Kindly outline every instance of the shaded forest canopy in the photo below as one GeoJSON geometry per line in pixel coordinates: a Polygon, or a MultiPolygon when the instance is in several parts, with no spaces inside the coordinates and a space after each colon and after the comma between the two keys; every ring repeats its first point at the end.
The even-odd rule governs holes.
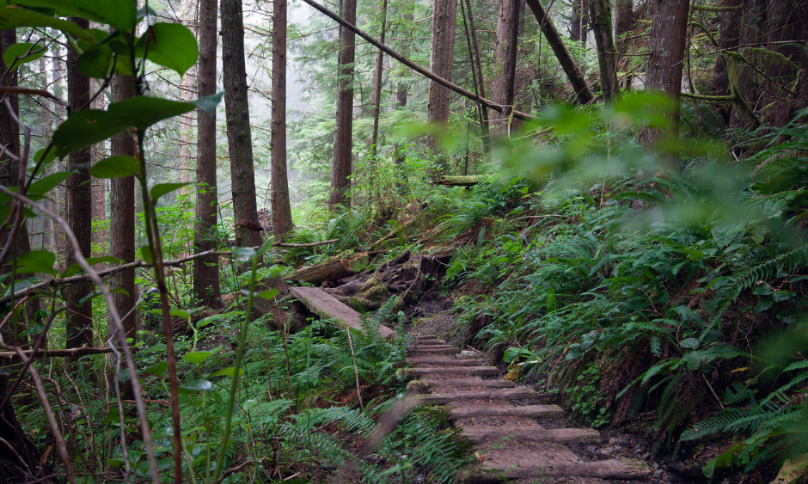
{"type": "Polygon", "coordinates": [[[0,482],[123,480],[231,482],[276,480],[451,481],[476,458],[439,410],[406,404],[402,364],[411,328],[429,327],[448,340],[484,351],[490,361],[564,408],[574,420],[615,433],[631,432],[658,464],[657,481],[724,479],[733,482],[800,482],[808,475],[806,182],[808,178],[808,2],[775,0],[383,0],[344,0],[338,7],[317,1],[163,0],[148,1],[5,0],[0,11],[0,482]],[[363,314],[359,332],[316,320],[289,293],[293,285],[317,285],[363,314]],[[380,336],[379,325],[398,329],[391,339],[380,336]]]}

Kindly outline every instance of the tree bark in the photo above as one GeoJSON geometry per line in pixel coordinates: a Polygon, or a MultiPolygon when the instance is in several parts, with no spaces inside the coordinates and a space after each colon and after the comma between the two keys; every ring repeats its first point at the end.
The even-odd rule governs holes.
{"type": "MultiPolygon", "coordinates": [[[[653,7],[653,19],[650,37],[648,65],[646,76],[646,88],[658,90],[668,94],[673,100],[669,127],[664,134],[674,138],[678,138],[679,128],[679,111],[681,92],[684,53],[688,20],[689,0],[655,0],[653,7]]],[[[647,146],[654,146],[663,134],[658,129],[643,129],[639,135],[640,142],[647,146]]],[[[677,171],[680,169],[680,161],[676,153],[663,153],[665,162],[671,170],[677,171]]]]}
{"type": "MultiPolygon", "coordinates": [[[[105,227],[106,215],[106,179],[100,178],[93,178],[91,191],[92,193],[92,220],[95,225],[93,232],[93,245],[98,247],[98,251],[92,255],[96,256],[102,256],[106,254],[107,236],[107,232],[105,227]]],[[[106,141],[91,146],[91,157],[93,164],[100,160],[106,155],[106,141]]],[[[102,110],[106,108],[106,97],[100,94],[91,104],[91,108],[102,110]]]]}
{"type": "Polygon", "coordinates": [[[800,70],[808,69],[808,54],[806,50],[805,40],[808,35],[808,1],[804,0],[793,1],[779,0],[766,1],[766,34],[763,40],[768,43],[766,47],[775,54],[766,56],[764,68],[768,78],[764,86],[764,101],[762,105],[767,107],[763,110],[764,121],[774,126],[784,126],[791,120],[796,110],[806,106],[797,102],[801,97],[799,91],[808,90],[808,86],[799,84],[800,70]]]}
{"type": "MultiPolygon", "coordinates": [[[[216,248],[215,234],[217,223],[217,205],[216,112],[209,114],[200,108],[197,112],[198,123],[196,173],[198,187],[195,207],[194,250],[196,254],[216,248]]],[[[199,0],[199,49],[198,84],[199,98],[215,94],[216,90],[216,75],[218,32],[217,26],[218,12],[216,0],[199,0]]],[[[219,279],[218,256],[211,255],[194,260],[193,287],[195,299],[207,307],[220,307],[222,303],[219,279]]]]}
{"type": "Polygon", "coordinates": [[[588,0],[573,0],[572,5],[572,15],[570,21],[570,39],[586,43],[587,35],[589,28],[589,15],[588,0]]]}
{"type": "Polygon", "coordinates": [[[286,131],[286,82],[287,42],[287,0],[274,0],[272,20],[273,26],[272,80],[271,143],[271,196],[272,224],[273,232],[276,237],[282,237],[290,233],[293,229],[287,174],[286,131]]]}
{"type": "MultiPolygon", "coordinates": [[[[223,74],[223,81],[226,119],[234,217],[236,221],[249,221],[258,224],[250,121],[249,114],[248,91],[244,53],[244,32],[241,0],[221,0],[223,74]]],[[[261,243],[261,233],[236,224],[236,246],[255,246],[261,243]]]]}
{"type": "MultiPolygon", "coordinates": [[[[713,78],[712,83],[713,93],[717,95],[726,95],[730,93],[730,82],[728,68],[729,57],[724,53],[734,49],[739,45],[740,39],[740,30],[741,10],[742,0],[722,0],[718,5],[722,7],[728,7],[731,9],[720,11],[718,14],[720,25],[720,30],[718,44],[718,48],[721,52],[715,61],[713,78]]],[[[718,113],[723,117],[725,121],[729,121],[731,111],[730,107],[722,103],[717,106],[718,113]]]]}
{"type": "MultiPolygon", "coordinates": [[[[384,54],[380,48],[375,55],[374,68],[371,97],[371,103],[373,107],[373,122],[372,135],[370,141],[371,162],[373,165],[373,171],[371,174],[371,186],[375,177],[376,155],[377,151],[380,110],[383,71],[384,69],[384,54]]],[[[386,29],[386,19],[388,0],[383,0],[381,8],[381,29],[379,38],[381,43],[385,43],[386,29]]]]}
{"type": "Polygon", "coordinates": [[[586,82],[582,72],[579,67],[572,58],[562,39],[548,15],[546,11],[539,0],[525,0],[537,20],[544,35],[566,74],[578,99],[579,103],[584,104],[588,104],[595,98],[586,82]]]}
{"type": "MultiPolygon", "coordinates": [[[[433,17],[430,70],[434,74],[451,82],[454,55],[454,48],[457,7],[457,0],[434,0],[433,7],[433,17]]],[[[427,110],[429,122],[445,127],[448,123],[449,113],[449,89],[430,79],[427,110]]],[[[428,137],[428,145],[434,149],[434,137],[428,137]]]]}
{"type": "MultiPolygon", "coordinates": [[[[134,262],[136,253],[135,248],[135,176],[110,179],[110,255],[126,262],[134,262]]],[[[136,341],[136,319],[134,310],[138,297],[135,282],[135,269],[131,269],[115,274],[111,280],[111,289],[123,289],[126,293],[113,292],[113,298],[117,312],[121,315],[126,337],[132,339],[132,347],[136,341]]],[[[112,137],[110,141],[110,151],[112,156],[136,156],[136,140],[130,132],[126,131],[112,137]]],[[[112,98],[116,103],[135,96],[134,78],[116,75],[112,81],[112,98]]],[[[115,329],[110,322],[107,330],[109,335],[116,335],[115,329]]],[[[116,346],[120,344],[116,338],[112,338],[116,346]]],[[[124,389],[130,389],[127,384],[124,389]]]]}
{"type": "MultiPolygon", "coordinates": [[[[353,86],[355,51],[355,35],[353,31],[341,25],[339,29],[338,84],[335,133],[331,180],[331,191],[329,201],[329,209],[334,210],[340,205],[348,205],[347,192],[350,186],[350,178],[352,171],[352,130],[353,108],[353,86]]],[[[341,0],[341,16],[352,25],[356,25],[356,13],[357,5],[356,0],[341,0]]]]}
{"type": "MultiPolygon", "coordinates": [[[[78,241],[82,254],[86,257],[91,257],[92,235],[92,200],[90,168],[91,158],[90,148],[86,147],[69,154],[69,169],[74,172],[67,180],[69,193],[68,222],[78,241]]],[[[90,294],[92,287],[91,281],[83,281],[67,287],[65,291],[66,301],[66,349],[92,345],[93,337],[92,302],[88,299],[82,303],[81,300],[90,294]]],[[[79,72],[77,64],[79,53],[69,47],[67,61],[68,87],[68,103],[73,114],[86,106],[90,98],[90,79],[79,72]]],[[[80,28],[89,29],[89,20],[78,18],[72,19],[80,28]]],[[[72,251],[67,251],[67,267],[76,262],[72,251]]],[[[76,360],[71,358],[71,364],[76,360]]]]}
{"type": "Polygon", "coordinates": [[[616,96],[619,91],[617,83],[616,48],[612,28],[612,16],[610,0],[590,0],[590,17],[592,21],[592,27],[596,41],[601,85],[604,101],[608,103],[616,96]]]}
{"type": "Polygon", "coordinates": [[[513,106],[515,94],[515,79],[518,44],[518,31],[521,0],[500,0],[499,5],[496,33],[496,43],[494,56],[495,70],[499,75],[493,80],[491,92],[492,100],[506,107],[505,111],[501,113],[495,111],[491,117],[492,131],[507,135],[510,131],[509,119],[513,106]]]}
{"type": "MultiPolygon", "coordinates": [[[[485,82],[482,70],[480,50],[478,41],[473,12],[471,5],[470,0],[460,0],[464,1],[466,13],[468,20],[468,30],[467,35],[471,35],[471,44],[469,48],[473,71],[476,78],[479,91],[479,97],[486,98],[485,82]]],[[[478,107],[480,119],[480,128],[483,145],[485,153],[490,152],[490,127],[488,110],[485,104],[478,101],[478,107]]],[[[525,7],[519,7],[523,10],[525,7]]]]}

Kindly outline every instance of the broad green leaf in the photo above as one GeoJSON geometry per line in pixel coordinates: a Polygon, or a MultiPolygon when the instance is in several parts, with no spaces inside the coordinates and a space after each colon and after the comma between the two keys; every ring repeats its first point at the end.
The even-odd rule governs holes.
{"type": "Polygon", "coordinates": [[[265,299],[270,300],[274,299],[279,293],[280,292],[276,289],[269,289],[255,295],[257,296],[265,299]]]}
{"type": "Polygon", "coordinates": [[[13,285],[7,288],[3,294],[3,298],[9,296],[14,292],[18,292],[39,282],[40,282],[38,278],[32,277],[27,278],[15,281],[13,285]]]}
{"type": "Polygon", "coordinates": [[[50,27],[72,35],[83,40],[92,41],[93,37],[87,33],[72,21],[65,20],[48,15],[32,10],[15,6],[6,6],[0,10],[0,30],[7,29],[14,29],[20,27],[50,27]]]}
{"type": "Polygon", "coordinates": [[[133,0],[15,0],[15,3],[31,7],[45,7],[57,9],[60,15],[64,17],[71,16],[81,17],[89,20],[113,26],[120,30],[132,31],[135,25],[137,17],[137,2],[133,0]]]}
{"type": "Polygon", "coordinates": [[[51,252],[44,250],[35,250],[23,254],[18,260],[19,267],[17,271],[20,273],[45,273],[53,275],[57,274],[57,271],[53,269],[56,261],[56,256],[51,252]]]}
{"type": "Polygon", "coordinates": [[[167,370],[168,366],[167,362],[161,361],[150,367],[142,371],[145,373],[160,376],[164,374],[167,370]]]}
{"type": "Polygon", "coordinates": [[[683,348],[690,349],[695,349],[699,346],[699,342],[698,339],[694,338],[690,337],[692,338],[687,338],[681,341],[680,344],[683,348]]]}
{"type": "Polygon", "coordinates": [[[85,258],[89,265],[93,265],[101,263],[118,264],[123,264],[124,262],[123,260],[112,256],[100,256],[98,257],[93,257],[85,258]]]}
{"type": "Polygon", "coordinates": [[[31,198],[40,198],[55,188],[70,176],[70,172],[57,172],[42,178],[32,183],[28,190],[27,195],[31,198]]]}
{"type": "MultiPolygon", "coordinates": [[[[231,377],[235,375],[235,368],[233,367],[226,367],[228,368],[223,368],[211,374],[210,377],[223,376],[229,376],[231,377]]],[[[239,376],[243,376],[244,372],[245,371],[241,370],[240,369],[239,376]]]]}
{"type": "Polygon", "coordinates": [[[169,311],[169,313],[172,317],[178,317],[182,318],[186,320],[190,319],[190,314],[187,312],[183,310],[177,309],[173,309],[169,311]]]}
{"type": "Polygon", "coordinates": [[[150,61],[173,70],[181,76],[197,62],[199,52],[195,37],[189,29],[178,23],[156,23],[148,28],[138,42],[136,52],[137,57],[142,57],[144,53],[150,61]]]}
{"type": "Polygon", "coordinates": [[[180,393],[192,393],[200,391],[208,391],[212,389],[213,385],[209,380],[201,379],[196,379],[187,382],[179,387],[180,393]]]}
{"type": "Polygon", "coordinates": [[[193,101],[197,108],[201,109],[207,113],[210,114],[214,113],[216,108],[221,101],[223,96],[223,91],[215,94],[193,101]]]}
{"type": "Polygon", "coordinates": [[[13,69],[22,64],[31,62],[38,59],[47,52],[47,48],[33,43],[17,43],[8,47],[2,55],[3,60],[9,70],[13,69]]]}
{"type": "Polygon", "coordinates": [[[202,363],[220,351],[222,347],[220,346],[210,351],[194,351],[186,353],[183,357],[184,360],[197,365],[202,363]]]}
{"type": "Polygon", "coordinates": [[[35,163],[40,164],[44,167],[50,165],[56,158],[54,150],[46,147],[39,150],[35,153],[33,159],[35,163]]]}
{"type": "Polygon", "coordinates": [[[101,160],[92,167],[90,171],[91,175],[97,178],[118,178],[137,174],[140,167],[139,161],[134,157],[126,155],[117,155],[101,160]]]}
{"type": "Polygon", "coordinates": [[[191,102],[182,102],[146,96],[138,96],[122,101],[110,104],[107,110],[85,110],[71,116],[57,128],[53,136],[53,144],[56,156],[62,157],[78,149],[103,141],[128,128],[132,127],[142,131],[163,120],[186,113],[198,108],[207,110],[216,105],[221,98],[221,93],[191,102]]]}
{"type": "Polygon", "coordinates": [[[181,188],[190,184],[190,182],[185,182],[183,183],[166,183],[154,185],[151,189],[150,192],[152,199],[155,202],[164,195],[181,188]]]}
{"type": "Polygon", "coordinates": [[[206,317],[199,320],[196,324],[197,329],[200,329],[218,320],[225,319],[229,318],[235,315],[235,312],[226,312],[228,313],[217,314],[206,317]]]}
{"type": "Polygon", "coordinates": [[[145,245],[140,248],[141,255],[144,261],[148,264],[153,264],[153,258],[151,250],[149,246],[145,245]]]}
{"type": "Polygon", "coordinates": [[[110,290],[111,295],[112,294],[121,294],[127,297],[129,296],[129,292],[126,290],[122,288],[117,288],[110,290]]]}

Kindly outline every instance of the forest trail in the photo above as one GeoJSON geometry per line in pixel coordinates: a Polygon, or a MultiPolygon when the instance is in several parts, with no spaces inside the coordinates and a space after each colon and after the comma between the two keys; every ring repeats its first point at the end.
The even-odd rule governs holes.
{"type": "MultiPolygon", "coordinates": [[[[608,480],[629,480],[650,482],[651,469],[641,460],[622,458],[587,461],[572,450],[568,444],[585,444],[597,446],[601,443],[600,433],[595,429],[558,428],[557,420],[565,414],[559,406],[539,404],[535,391],[498,378],[500,370],[487,364],[474,352],[463,351],[431,335],[418,335],[409,348],[404,374],[414,379],[408,383],[408,392],[419,394],[422,403],[447,406],[449,419],[474,445],[475,455],[480,463],[457,477],[463,482],[497,482],[502,480],[530,482],[550,478],[551,482],[584,483],[604,482],[608,480]]],[[[289,291],[319,317],[336,319],[343,326],[362,330],[358,313],[321,289],[312,287],[294,287],[289,291]]],[[[389,337],[394,333],[392,329],[380,325],[382,336],[389,337]]]]}

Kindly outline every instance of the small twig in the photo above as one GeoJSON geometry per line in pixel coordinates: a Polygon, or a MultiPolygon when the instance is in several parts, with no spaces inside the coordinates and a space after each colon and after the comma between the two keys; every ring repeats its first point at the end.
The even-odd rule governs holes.
{"type": "Polygon", "coordinates": [[[361,394],[358,368],[356,360],[354,348],[349,328],[346,328],[347,335],[354,368],[356,389],[360,409],[364,414],[364,406],[361,394]]]}
{"type": "Polygon", "coordinates": [[[0,92],[5,92],[15,94],[26,94],[42,96],[52,100],[58,104],[66,107],[68,104],[67,102],[48,92],[48,91],[36,89],[20,87],[4,86],[0,86],[0,92]]]}
{"type": "MultiPolygon", "coordinates": [[[[96,354],[114,353],[117,349],[110,347],[101,348],[83,347],[76,348],[57,350],[40,349],[34,350],[21,350],[21,353],[26,357],[40,358],[44,357],[48,358],[53,357],[68,357],[77,356],[77,357],[96,354]]],[[[0,360],[10,360],[20,359],[18,352],[12,351],[4,351],[0,353],[0,360]]]]}
{"type": "Polygon", "coordinates": [[[230,468],[224,472],[220,479],[216,481],[217,484],[221,483],[226,477],[235,473],[243,470],[250,465],[255,463],[253,460],[247,460],[236,466],[230,468]]]}
{"type": "Polygon", "coordinates": [[[330,244],[337,242],[341,239],[337,239],[333,239],[324,241],[307,243],[292,243],[276,242],[272,245],[279,247],[312,247],[330,244]]]}

